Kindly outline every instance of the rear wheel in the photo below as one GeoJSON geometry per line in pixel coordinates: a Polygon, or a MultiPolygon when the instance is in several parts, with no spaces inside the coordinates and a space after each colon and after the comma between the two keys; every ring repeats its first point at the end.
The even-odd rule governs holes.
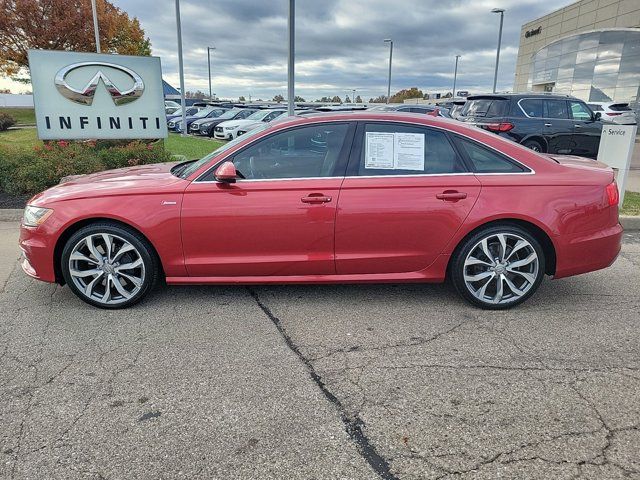
{"type": "Polygon", "coordinates": [[[62,253],[61,268],[66,283],[79,298],[92,305],[102,308],[112,309],[129,307],[142,299],[153,287],[157,280],[159,269],[155,254],[147,241],[137,231],[112,223],[96,223],[80,229],[66,243],[62,253]]]}
{"type": "Polygon", "coordinates": [[[451,278],[458,292],[472,304],[488,309],[503,309],[512,307],[523,302],[535,292],[543,279],[545,262],[544,252],[538,241],[527,231],[514,225],[497,225],[483,229],[466,240],[456,252],[452,261],[451,278]]]}
{"type": "Polygon", "coordinates": [[[544,151],[542,144],[539,141],[535,140],[526,140],[522,145],[534,151],[543,153],[544,151]]]}

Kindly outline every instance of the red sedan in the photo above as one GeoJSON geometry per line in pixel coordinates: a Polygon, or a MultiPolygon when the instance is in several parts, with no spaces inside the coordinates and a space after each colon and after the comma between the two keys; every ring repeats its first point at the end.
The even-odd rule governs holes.
{"type": "Polygon", "coordinates": [[[421,115],[364,112],[292,118],[254,130],[198,161],[127,168],[73,178],[32,198],[25,212],[20,240],[24,272],[37,279],[68,285],[82,300],[99,307],[120,308],[139,302],[162,276],[168,284],[422,282],[441,282],[449,277],[463,298],[483,308],[503,309],[521,303],[535,292],[545,275],[561,278],[604,268],[613,263],[620,249],[622,230],[618,220],[618,191],[610,167],[582,158],[543,155],[489,133],[454,121],[421,115]]]}

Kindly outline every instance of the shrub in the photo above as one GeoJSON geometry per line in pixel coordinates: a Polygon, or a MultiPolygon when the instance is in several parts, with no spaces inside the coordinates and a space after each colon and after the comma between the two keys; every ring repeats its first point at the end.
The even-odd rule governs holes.
{"type": "Polygon", "coordinates": [[[73,142],[59,141],[46,143],[42,146],[37,146],[32,150],[14,150],[7,148],[0,148],[0,189],[10,194],[34,194],[55,185],[65,176],[95,173],[102,170],[171,161],[170,153],[165,152],[161,142],[153,144],[136,141],[122,145],[116,144],[96,144],[96,142],[73,142]]]}
{"type": "Polygon", "coordinates": [[[16,123],[15,119],[11,116],[5,113],[0,113],[0,131],[4,131],[15,124],[16,123]]]}

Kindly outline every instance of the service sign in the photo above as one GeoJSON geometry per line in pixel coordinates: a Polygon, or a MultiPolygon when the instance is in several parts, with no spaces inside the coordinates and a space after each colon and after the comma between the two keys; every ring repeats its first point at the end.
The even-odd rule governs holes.
{"type": "Polygon", "coordinates": [[[637,130],[637,125],[619,125],[608,123],[604,123],[598,153],[597,160],[608,165],[613,168],[616,174],[616,180],[620,195],[620,201],[619,205],[623,205],[627,177],[629,171],[634,148],[637,130]]]}
{"type": "Polygon", "coordinates": [[[29,61],[38,134],[40,139],[134,139],[167,137],[160,59],[156,57],[149,57],[37,50],[29,50],[29,61]]]}

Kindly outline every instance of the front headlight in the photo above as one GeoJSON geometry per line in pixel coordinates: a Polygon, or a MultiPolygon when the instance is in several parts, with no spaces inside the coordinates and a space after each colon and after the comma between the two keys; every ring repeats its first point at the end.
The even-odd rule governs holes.
{"type": "Polygon", "coordinates": [[[233,130],[239,127],[237,126],[239,125],[234,125],[230,126],[226,126],[225,129],[226,130],[233,130]]]}
{"type": "Polygon", "coordinates": [[[43,223],[53,213],[52,209],[27,205],[24,211],[23,220],[23,225],[31,227],[37,227],[43,223]]]}

